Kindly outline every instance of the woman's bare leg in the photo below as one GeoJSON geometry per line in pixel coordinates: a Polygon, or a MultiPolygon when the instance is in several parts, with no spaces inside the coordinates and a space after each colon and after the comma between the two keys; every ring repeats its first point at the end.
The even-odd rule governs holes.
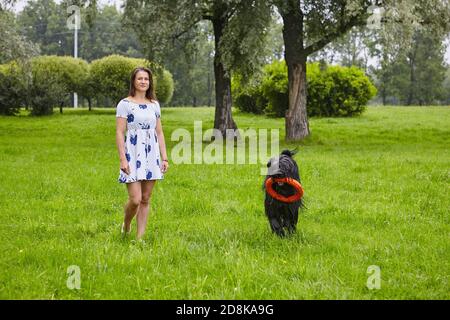
{"type": "Polygon", "coordinates": [[[149,201],[151,196],[152,190],[157,180],[152,180],[150,181],[141,181],[141,199],[137,213],[137,239],[141,239],[144,235],[147,223],[149,211],[149,201]]]}
{"type": "Polygon", "coordinates": [[[131,224],[132,220],[137,213],[142,198],[141,183],[139,182],[135,182],[131,183],[128,183],[127,186],[129,197],[128,201],[125,206],[124,227],[124,231],[129,232],[131,228],[131,224]]]}

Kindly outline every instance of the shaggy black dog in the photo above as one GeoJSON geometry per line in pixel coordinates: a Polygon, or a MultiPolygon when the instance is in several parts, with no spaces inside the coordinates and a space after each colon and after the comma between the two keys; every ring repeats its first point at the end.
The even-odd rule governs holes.
{"type": "MultiPolygon", "coordinates": [[[[281,237],[283,237],[287,234],[291,234],[295,232],[298,219],[298,212],[300,208],[305,208],[302,199],[291,203],[285,203],[273,198],[266,190],[265,193],[265,212],[272,230],[276,234],[281,237]]],[[[267,164],[268,172],[265,181],[270,178],[280,178],[289,177],[294,179],[301,183],[297,164],[292,156],[298,151],[283,150],[279,157],[271,158],[267,164]]],[[[272,188],[278,193],[284,196],[290,196],[295,194],[295,189],[286,183],[273,183],[272,188]]]]}

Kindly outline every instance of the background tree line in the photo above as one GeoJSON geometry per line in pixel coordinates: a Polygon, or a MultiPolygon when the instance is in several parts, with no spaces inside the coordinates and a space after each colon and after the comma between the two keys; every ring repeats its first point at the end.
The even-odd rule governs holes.
{"type": "MultiPolygon", "coordinates": [[[[53,0],[36,0],[27,2],[22,11],[15,13],[9,10],[0,10],[0,31],[4,36],[0,43],[0,64],[7,62],[21,56],[51,55],[66,56],[73,56],[73,50],[74,32],[66,27],[67,16],[66,8],[74,2],[65,0],[58,4],[53,0]],[[18,44],[22,44],[22,53],[19,52],[18,44]]],[[[212,60],[213,50],[209,26],[205,24],[200,28],[205,37],[196,39],[191,45],[196,49],[188,51],[177,43],[167,55],[167,62],[166,69],[172,73],[174,82],[174,94],[170,105],[177,106],[214,106],[214,81],[212,60]]],[[[123,15],[115,6],[109,5],[102,6],[98,5],[94,11],[86,8],[80,2],[81,12],[81,28],[78,32],[78,56],[89,62],[109,55],[116,54],[136,58],[144,58],[145,54],[134,31],[123,23],[123,15]]],[[[107,101],[103,99],[98,101],[94,100],[94,105],[99,107],[107,101]]]]}
{"type": "MultiPolygon", "coordinates": [[[[447,1],[381,1],[345,0],[326,1],[272,0],[263,1],[221,0],[210,1],[202,0],[131,0],[125,1],[124,15],[112,7],[98,7],[95,1],[74,1],[83,7],[85,19],[80,40],[80,53],[88,60],[113,52],[134,56],[142,56],[160,63],[173,73],[175,82],[175,94],[174,105],[216,105],[215,128],[222,130],[237,127],[232,118],[231,76],[240,74],[244,80],[260,75],[264,65],[282,55],[287,64],[288,82],[288,105],[286,116],[286,137],[295,140],[309,135],[307,113],[306,61],[320,61],[327,64],[358,65],[371,77],[378,89],[377,99],[383,103],[398,104],[445,104],[449,101],[447,72],[448,68],[444,61],[444,39],[448,36],[450,9],[447,1]],[[382,28],[368,30],[367,26],[373,15],[373,5],[383,9],[382,28]]],[[[14,17],[2,18],[13,22],[8,28],[26,43],[37,45],[42,53],[66,54],[70,52],[72,33],[64,27],[66,15],[63,10],[70,2],[64,1],[59,5],[50,0],[31,1],[23,11],[14,17]]]]}
{"type": "Polygon", "coordinates": [[[70,99],[74,91],[78,93],[81,101],[86,100],[90,111],[95,100],[97,104],[116,106],[120,99],[128,95],[130,73],[138,66],[145,66],[153,69],[153,78],[157,97],[162,106],[169,103],[173,94],[173,82],[172,75],[168,71],[154,63],[144,59],[126,57],[118,55],[112,55],[97,59],[89,63],[82,59],[68,56],[44,56],[31,57],[26,65],[22,65],[18,59],[0,65],[0,114],[13,115],[19,112],[22,107],[30,110],[32,115],[44,115],[53,114],[53,107],[59,107],[61,114],[64,107],[71,104],[70,99]],[[23,81],[26,74],[28,81],[23,81]]]}
{"type": "MultiPolygon", "coordinates": [[[[377,30],[370,30],[364,27],[356,27],[309,58],[310,61],[323,61],[329,64],[360,67],[370,76],[378,90],[378,94],[372,102],[393,105],[409,105],[450,104],[450,88],[449,67],[444,60],[446,35],[438,36],[424,30],[415,34],[410,50],[390,54],[382,47],[383,40],[377,30]]],[[[215,105],[214,96],[213,56],[214,52],[211,24],[203,22],[197,30],[186,37],[189,41],[175,41],[165,58],[165,66],[174,76],[175,90],[171,105],[215,105]],[[184,47],[188,42],[189,48],[184,47]]],[[[94,60],[112,54],[118,54],[131,57],[143,58],[145,54],[134,30],[123,22],[123,13],[119,12],[115,6],[107,5],[97,7],[94,18],[84,8],[81,30],[79,30],[79,56],[88,61],[94,60]]],[[[12,24],[18,34],[37,47],[42,55],[73,55],[73,32],[66,27],[66,5],[73,3],[66,0],[58,4],[51,0],[28,1],[22,12],[10,16],[7,23],[2,17],[4,23],[12,24]]],[[[282,24],[275,16],[268,29],[270,48],[265,53],[265,61],[283,58],[282,24]]],[[[5,62],[3,55],[6,49],[0,52],[0,62],[5,62]]]]}

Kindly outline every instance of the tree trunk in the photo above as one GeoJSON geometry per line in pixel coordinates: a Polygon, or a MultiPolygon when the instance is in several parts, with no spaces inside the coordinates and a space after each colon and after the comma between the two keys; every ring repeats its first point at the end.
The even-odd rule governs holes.
{"type": "MultiPolygon", "coordinates": [[[[207,104],[209,108],[210,107],[212,103],[212,90],[211,79],[211,75],[210,68],[208,68],[207,86],[208,96],[208,100],[207,104]]],[[[208,58],[208,66],[210,66],[210,60],[212,58],[208,57],[208,58]]]]}
{"type": "Polygon", "coordinates": [[[307,56],[303,44],[303,16],[296,7],[296,1],[291,1],[287,7],[279,9],[283,19],[283,37],[285,45],[285,58],[288,69],[289,95],[289,107],[286,113],[285,121],[286,141],[297,141],[305,138],[310,134],[307,113],[307,100],[306,77],[306,62],[307,56]]]}
{"type": "Polygon", "coordinates": [[[286,134],[286,141],[297,141],[305,138],[310,134],[307,113],[307,100],[306,77],[306,57],[301,63],[288,63],[289,98],[289,108],[286,114],[285,122],[286,134]]]}
{"type": "Polygon", "coordinates": [[[407,105],[412,105],[414,100],[416,83],[415,70],[415,53],[411,54],[410,54],[409,58],[410,78],[409,90],[408,91],[407,105]]]}
{"type": "Polygon", "coordinates": [[[226,138],[226,129],[238,129],[232,117],[231,83],[230,74],[226,72],[225,68],[221,61],[221,55],[219,43],[225,26],[225,22],[221,16],[213,18],[212,21],[214,30],[215,42],[214,70],[215,78],[215,88],[216,100],[215,115],[214,128],[219,130],[224,138],[226,138]]]}

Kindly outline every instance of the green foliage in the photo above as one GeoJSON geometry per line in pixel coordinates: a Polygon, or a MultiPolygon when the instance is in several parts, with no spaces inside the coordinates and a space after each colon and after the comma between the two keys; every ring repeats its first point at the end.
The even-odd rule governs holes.
{"type": "Polygon", "coordinates": [[[115,104],[116,103],[128,95],[129,87],[130,75],[132,71],[137,65],[129,58],[118,55],[111,55],[91,62],[91,75],[94,86],[99,95],[112,98],[115,104]]]}
{"type": "MultiPolygon", "coordinates": [[[[309,116],[352,116],[362,113],[367,103],[376,93],[376,89],[361,69],[354,67],[328,66],[322,69],[317,62],[307,66],[307,79],[308,83],[307,110],[309,116]]],[[[243,111],[258,113],[264,112],[271,116],[284,117],[288,106],[288,84],[287,67],[284,61],[274,61],[272,64],[265,66],[262,80],[259,84],[252,83],[243,87],[237,76],[232,84],[236,106],[243,111]]]]}
{"type": "Polygon", "coordinates": [[[21,78],[20,68],[18,67],[17,63],[12,62],[4,65],[0,65],[0,114],[5,115],[14,115],[18,113],[21,106],[23,106],[23,98],[25,94],[25,89],[24,82],[21,78]]]}
{"type": "Polygon", "coordinates": [[[173,95],[174,89],[174,84],[172,75],[169,71],[165,70],[161,70],[163,71],[157,72],[155,79],[155,87],[156,95],[158,99],[161,104],[168,104],[171,100],[173,95]]]}
{"type": "Polygon", "coordinates": [[[247,77],[249,77],[265,63],[265,59],[268,54],[268,38],[272,20],[270,7],[268,1],[215,1],[219,3],[227,3],[228,12],[233,13],[228,15],[230,17],[226,24],[217,50],[221,52],[220,58],[225,66],[226,70],[230,70],[237,71],[247,77]]]}
{"type": "Polygon", "coordinates": [[[373,53],[381,60],[379,66],[373,72],[380,99],[385,104],[420,105],[424,105],[441,104],[445,103],[445,73],[447,67],[445,63],[445,48],[444,41],[446,36],[441,36],[432,33],[428,30],[422,30],[415,33],[412,39],[412,45],[400,50],[394,54],[387,54],[387,50],[385,43],[385,39],[375,39],[381,41],[373,41],[379,45],[381,50],[372,49],[373,53]]]}
{"type": "Polygon", "coordinates": [[[269,116],[275,116],[284,117],[286,111],[288,107],[288,84],[287,67],[285,61],[274,61],[273,63],[268,65],[264,67],[264,74],[262,82],[262,91],[268,102],[265,111],[269,116]]]}
{"type": "Polygon", "coordinates": [[[118,55],[111,55],[91,62],[91,80],[99,94],[105,97],[110,97],[116,103],[128,95],[130,79],[130,75],[136,67],[143,66],[151,68],[155,84],[155,90],[157,94],[157,98],[163,103],[169,102],[173,93],[173,80],[171,75],[168,71],[158,67],[152,68],[152,63],[144,59],[130,58],[118,55]]]}
{"type": "Polygon", "coordinates": [[[446,66],[444,60],[445,49],[443,43],[444,38],[440,38],[433,35],[422,32],[423,33],[416,33],[413,38],[413,47],[404,55],[399,55],[393,65],[404,70],[402,73],[394,73],[392,85],[397,90],[400,103],[410,105],[424,105],[437,104],[444,100],[443,84],[445,77],[446,66]]]}
{"type": "Polygon", "coordinates": [[[214,102],[214,72],[213,68],[214,40],[210,36],[212,32],[212,26],[207,21],[203,21],[198,24],[198,29],[189,30],[185,36],[195,37],[195,40],[186,45],[179,41],[175,41],[171,49],[164,56],[164,65],[168,67],[173,76],[175,85],[173,97],[169,104],[176,106],[189,105],[197,106],[202,105],[211,106],[214,102]]]}
{"type": "Polygon", "coordinates": [[[307,102],[308,108],[308,114],[311,116],[352,116],[361,114],[369,100],[376,95],[376,89],[361,69],[354,67],[328,66],[325,70],[321,71],[318,63],[310,64],[307,72],[308,86],[308,98],[307,102]]]}
{"type": "MultiPolygon", "coordinates": [[[[83,7],[82,0],[79,4],[81,17],[81,28],[78,33],[78,55],[89,62],[111,54],[118,54],[135,57],[142,57],[141,49],[137,41],[135,34],[121,23],[122,15],[114,5],[103,5],[96,9],[93,1],[89,2],[90,7],[83,7]]],[[[17,14],[18,25],[27,39],[39,46],[43,55],[73,55],[74,31],[68,29],[66,24],[68,15],[66,11],[67,7],[78,3],[71,1],[61,1],[57,3],[53,0],[37,0],[29,1],[21,12],[17,14]]]]}
{"type": "Polygon", "coordinates": [[[32,71],[32,83],[29,89],[30,95],[30,101],[33,115],[40,115],[51,114],[53,108],[57,105],[61,106],[68,101],[70,93],[75,92],[82,94],[85,88],[85,84],[88,77],[88,63],[82,59],[65,56],[41,56],[31,59],[32,71]]]}
{"type": "Polygon", "coordinates": [[[153,57],[158,62],[163,62],[165,55],[173,49],[175,39],[187,49],[196,49],[192,45],[198,37],[203,36],[199,21],[210,20],[215,27],[215,49],[216,57],[225,65],[227,70],[238,70],[247,74],[253,71],[263,63],[261,51],[265,49],[267,32],[267,27],[271,21],[270,8],[267,1],[252,1],[220,0],[215,1],[197,0],[162,1],[158,0],[146,0],[144,8],[141,0],[126,0],[124,16],[126,23],[136,31],[147,55],[153,57]]]}
{"type": "Polygon", "coordinates": [[[15,59],[19,60],[25,60],[39,53],[39,49],[37,45],[29,41],[20,33],[19,29],[20,29],[16,22],[12,13],[7,11],[0,10],[0,63],[5,63],[15,59]]]}
{"type": "Polygon", "coordinates": [[[241,74],[235,74],[232,78],[232,95],[234,102],[235,106],[242,111],[256,114],[260,114],[264,113],[264,107],[267,103],[267,99],[265,98],[263,94],[261,85],[260,80],[252,79],[251,82],[244,84],[244,80],[241,74]]]}
{"type": "Polygon", "coordinates": [[[443,84],[444,92],[445,92],[444,97],[444,102],[446,105],[450,105],[450,68],[447,68],[446,73],[445,79],[443,84]]]}

